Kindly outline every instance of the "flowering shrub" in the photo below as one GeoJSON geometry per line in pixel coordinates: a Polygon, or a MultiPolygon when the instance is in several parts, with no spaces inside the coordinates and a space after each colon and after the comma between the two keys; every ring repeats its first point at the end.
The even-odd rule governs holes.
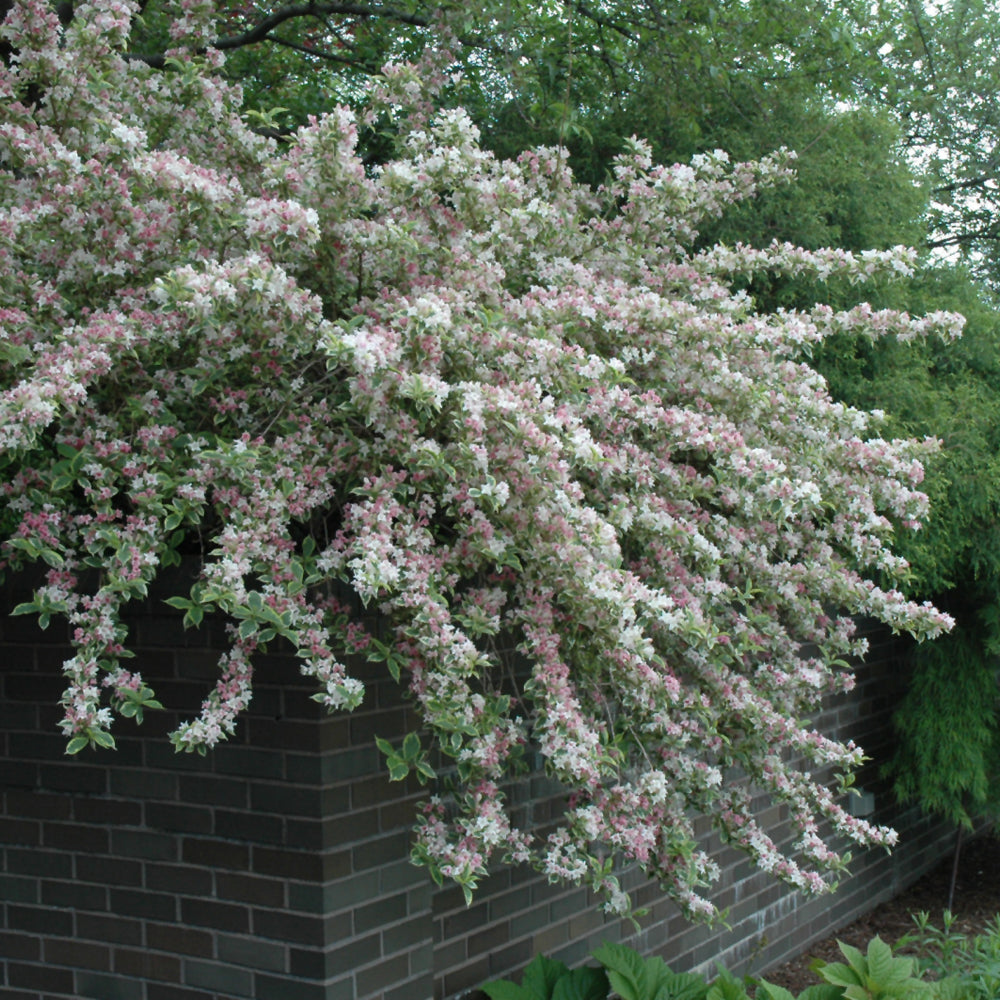
{"type": "Polygon", "coordinates": [[[911,253],[808,252],[788,246],[691,249],[700,221],[790,175],[790,155],[732,165],[719,153],[682,166],[652,166],[645,144],[633,141],[600,191],[574,184],[560,149],[539,149],[502,163],[483,150],[462,110],[434,110],[432,83],[446,65],[389,67],[370,97],[369,121],[395,131],[395,157],[367,171],[355,151],[357,123],[345,109],[308,124],[284,147],[254,133],[240,118],[240,92],[216,76],[220,54],[195,57],[211,5],[184,3],[166,73],[124,58],[134,2],[94,0],[63,30],[43,0],[16,3],[1,32],[16,54],[0,71],[0,296],[5,567],[47,563],[46,581],[18,612],[69,619],[75,655],[65,663],[64,728],[71,754],[89,745],[112,747],[114,715],[142,719],[156,695],[129,663],[121,609],[196,540],[204,553],[197,583],[169,600],[194,627],[210,612],[230,619],[232,642],[198,716],[172,734],[177,749],[203,751],[228,735],[252,695],[253,652],[279,637],[291,643],[329,710],[355,708],[365,695],[344,661],[372,657],[412,692],[424,724],[396,750],[384,743],[392,772],[440,782],[420,817],[414,858],[471,892],[492,860],[529,861],[551,878],[584,881],[603,893],[612,912],[629,908],[612,870],[615,858],[637,862],[694,917],[715,912],[700,892],[717,868],[695,845],[693,817],[701,812],[765,870],[806,891],[823,891],[843,859],[819,835],[821,824],[859,844],[892,843],[895,834],[848,816],[826,784],[788,763],[790,755],[847,783],[862,750],[832,742],[799,721],[825,694],[851,686],[843,658],[865,653],[849,615],[868,614],[923,638],[950,627],[945,615],[875,584],[905,569],[887,547],[895,525],[915,525],[923,510],[920,458],[932,444],[869,437],[879,418],[834,403],[804,357],[830,331],[954,336],[960,320],[867,310],[759,313],[738,285],[760,271],[864,282],[909,273],[911,253]],[[569,793],[563,818],[545,840],[512,826],[502,786],[536,752],[569,793]],[[799,838],[788,853],[752,818],[751,786],[786,804],[799,838]],[[385,622],[378,640],[344,596],[344,586],[385,622]],[[531,670],[519,686],[512,656],[531,670]]]}

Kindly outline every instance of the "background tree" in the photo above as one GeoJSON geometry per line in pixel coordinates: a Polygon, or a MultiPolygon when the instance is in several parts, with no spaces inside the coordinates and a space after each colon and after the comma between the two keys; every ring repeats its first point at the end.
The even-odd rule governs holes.
{"type": "Polygon", "coordinates": [[[932,210],[929,217],[930,246],[949,258],[966,264],[975,274],[994,286],[999,280],[997,246],[1000,239],[1000,162],[997,152],[1000,129],[1000,37],[996,5],[986,0],[959,0],[953,3],[929,5],[908,2],[879,5],[879,13],[896,27],[879,52],[887,71],[870,91],[871,98],[892,109],[903,126],[907,152],[933,184],[932,210]]]}
{"type": "Polygon", "coordinates": [[[928,460],[925,487],[931,499],[931,511],[921,532],[900,539],[900,549],[910,564],[907,593],[936,601],[957,618],[956,630],[928,648],[913,651],[913,683],[896,716],[897,748],[892,760],[883,762],[899,796],[970,830],[974,820],[999,813],[997,791],[1000,774],[1000,732],[998,726],[997,654],[1000,650],[1000,571],[998,526],[1000,511],[1000,323],[991,294],[956,268],[927,269],[908,291],[913,302],[932,302],[959,310],[968,318],[962,339],[947,348],[932,341],[902,345],[886,340],[873,349],[853,338],[834,339],[824,346],[816,359],[836,395],[855,405],[885,409],[893,433],[938,436],[942,450],[928,460]]]}

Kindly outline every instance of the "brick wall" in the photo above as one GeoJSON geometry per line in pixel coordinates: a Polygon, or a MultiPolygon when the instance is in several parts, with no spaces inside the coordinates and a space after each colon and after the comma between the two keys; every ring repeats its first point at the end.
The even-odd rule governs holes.
{"type": "MultiPolygon", "coordinates": [[[[253,703],[234,740],[204,757],[175,754],[164,735],[197,707],[212,681],[223,639],[218,625],[185,634],[175,612],[154,599],[135,618],[129,643],[162,702],[181,711],[150,714],[142,727],[116,724],[119,751],[66,758],[56,726],[66,632],[55,625],[41,633],[31,618],[0,619],[0,985],[9,1000],[67,997],[106,1000],[290,1000],[441,1000],[468,994],[485,979],[514,974],[539,950],[576,964],[603,940],[623,940],[682,969],[711,969],[717,959],[736,971],[761,971],[898,890],[933,864],[950,845],[951,833],[911,812],[898,813],[870,772],[861,782],[876,793],[879,820],[894,822],[904,839],[896,853],[866,852],[854,861],[854,876],[832,900],[807,900],[782,890],[732,851],[718,852],[724,871],[719,900],[730,908],[731,930],[692,927],[635,871],[625,877],[651,911],[639,931],[602,917],[586,891],[552,886],[528,870],[499,870],[468,909],[456,888],[435,889],[422,870],[408,864],[410,826],[420,786],[388,783],[373,739],[403,732],[410,712],[397,685],[375,668],[357,667],[367,689],[364,707],[351,715],[326,716],[311,700],[292,656],[276,654],[260,660],[253,703]]],[[[902,678],[899,645],[879,637],[855,694],[827,707],[823,722],[877,755],[886,750],[887,720],[902,678]]],[[[539,775],[514,790],[521,808],[544,824],[555,790],[539,775]]],[[[30,597],[27,583],[14,581],[0,599],[6,608],[30,597]]]]}

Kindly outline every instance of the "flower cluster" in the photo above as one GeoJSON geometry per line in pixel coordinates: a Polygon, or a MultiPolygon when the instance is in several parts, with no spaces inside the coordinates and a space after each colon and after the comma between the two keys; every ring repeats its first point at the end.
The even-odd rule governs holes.
{"type": "Polygon", "coordinates": [[[700,222],[789,175],[789,154],[746,165],[713,154],[686,166],[656,167],[639,140],[622,154],[605,189],[576,185],[560,149],[538,149],[503,163],[480,147],[476,130],[462,110],[436,111],[417,74],[398,67],[372,96],[372,115],[397,114],[395,157],[369,170],[356,152],[357,124],[345,108],[306,125],[283,147],[253,133],[239,117],[239,93],[213,75],[219,54],[198,62],[207,4],[186,1],[172,33],[178,70],[161,76],[122,55],[135,3],[99,0],[78,7],[65,35],[44,0],[23,0],[0,30],[19,56],[0,69],[0,91],[11,111],[0,128],[0,390],[4,566],[44,561],[47,579],[20,612],[66,616],[75,630],[63,701],[69,748],[113,745],[112,724],[159,706],[140,674],[127,670],[122,612],[197,535],[208,542],[197,582],[168,601],[195,627],[211,612],[230,619],[232,642],[199,715],[173,735],[179,750],[206,749],[231,732],[252,694],[253,653],[280,637],[292,644],[328,709],[353,709],[365,694],[347,666],[352,655],[372,658],[413,693],[423,728],[387,754],[393,777],[415,772],[439,787],[420,819],[414,857],[471,891],[494,861],[530,862],[550,877],[588,882],[620,913],[629,905],[613,873],[616,861],[636,862],[694,917],[714,912],[702,890],[718,870],[696,847],[693,818],[702,813],[767,871],[804,890],[823,891],[842,860],[819,836],[824,825],[860,844],[892,842],[892,832],[855,821],[810,771],[848,775],[861,755],[800,723],[827,693],[850,687],[843,660],[864,653],[850,616],[868,614],[924,639],[951,627],[947,617],[879,583],[906,570],[890,549],[893,532],[924,515],[920,459],[934,444],[872,437],[878,418],[835,403],[805,359],[809,343],[848,329],[874,336],[954,335],[958,319],[857,310],[761,313],[735,286],[756,271],[864,281],[908,272],[908,251],[855,255],[790,247],[693,249],[700,222]],[[505,803],[505,783],[539,754],[569,799],[547,840],[515,825],[505,803]],[[750,795],[733,774],[789,808],[798,841],[783,849],[754,821],[750,795]],[[377,638],[355,610],[364,603],[381,617],[377,638]]]}

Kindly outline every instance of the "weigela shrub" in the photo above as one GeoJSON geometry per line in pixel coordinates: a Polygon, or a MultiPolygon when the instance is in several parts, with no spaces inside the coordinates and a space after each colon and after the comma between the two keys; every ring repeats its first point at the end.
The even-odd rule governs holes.
{"type": "Polygon", "coordinates": [[[810,345],[836,330],[908,336],[958,333],[959,319],[867,310],[760,313],[740,287],[759,271],[869,283],[910,272],[912,253],[731,247],[692,250],[700,221],[790,175],[790,155],[733,165],[720,153],[675,167],[652,166],[645,144],[633,141],[598,192],[574,183],[561,149],[536,149],[503,163],[478,146],[476,130],[462,110],[434,110],[428,83],[448,67],[387,67],[364,118],[395,134],[395,156],[368,170],[356,152],[358,122],[344,108],[311,122],[280,147],[240,119],[240,91],[217,76],[221,55],[193,56],[212,5],[184,4],[166,72],[124,57],[137,4],[104,0],[80,5],[65,31],[42,0],[16,3],[1,32],[16,54],[0,71],[0,345],[5,566],[47,563],[45,582],[21,611],[70,621],[75,655],[64,664],[67,749],[112,745],[115,715],[138,718],[159,703],[129,662],[122,610],[195,540],[204,554],[195,586],[169,600],[195,626],[210,612],[230,619],[232,644],[199,714],[172,734],[178,749],[203,751],[227,736],[252,696],[253,652],[281,636],[293,646],[329,710],[354,709],[365,694],[348,661],[370,656],[412,692],[423,726],[388,754],[391,772],[441,781],[418,822],[415,858],[471,891],[493,861],[529,861],[551,878],[586,882],[605,894],[611,911],[628,910],[611,863],[636,861],[694,917],[714,913],[699,889],[717,874],[693,835],[699,813],[775,877],[820,892],[843,860],[819,834],[821,828],[860,844],[892,844],[894,833],[851,817],[808,768],[844,777],[862,760],[859,747],[832,742],[800,721],[829,693],[851,687],[844,659],[865,653],[850,616],[867,615],[924,638],[949,627],[946,616],[873,583],[904,571],[888,547],[894,527],[915,525],[923,511],[920,457],[932,444],[877,438],[878,418],[835,403],[807,361],[810,345]],[[569,795],[563,816],[544,840],[511,825],[503,784],[536,754],[569,795]],[[798,840],[781,850],[753,817],[751,790],[785,804],[798,840]],[[365,604],[383,623],[377,638],[357,610],[365,604]]]}

